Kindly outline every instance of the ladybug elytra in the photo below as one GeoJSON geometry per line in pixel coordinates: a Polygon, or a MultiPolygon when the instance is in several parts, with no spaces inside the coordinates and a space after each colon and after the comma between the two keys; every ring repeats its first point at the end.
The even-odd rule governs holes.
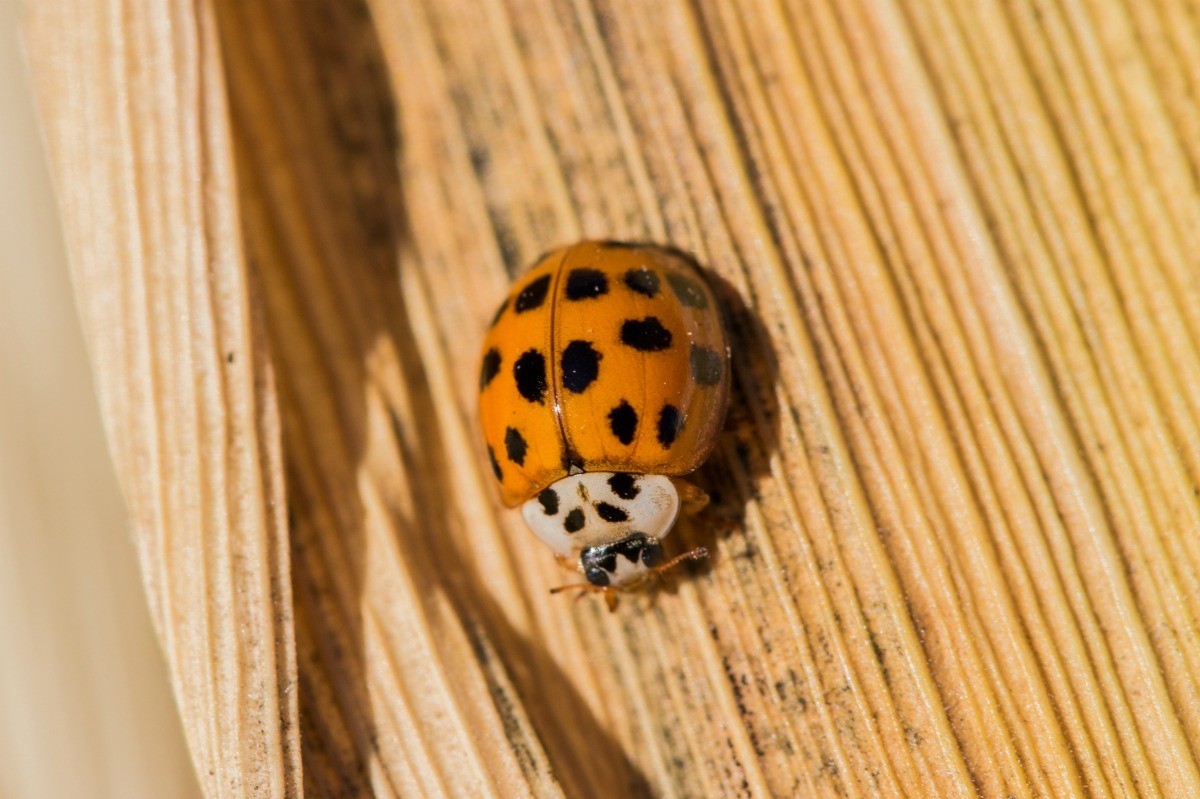
{"type": "Polygon", "coordinates": [[[701,549],[665,561],[660,541],[671,531],[682,506],[690,510],[708,501],[702,490],[681,479],[704,463],[723,425],[729,390],[728,344],[717,299],[694,264],[679,254],[652,246],[587,240],[542,256],[503,301],[483,347],[480,375],[480,420],[489,458],[506,506],[521,505],[524,518],[537,537],[584,575],[589,590],[632,588],[683,559],[704,557],[701,549]]]}

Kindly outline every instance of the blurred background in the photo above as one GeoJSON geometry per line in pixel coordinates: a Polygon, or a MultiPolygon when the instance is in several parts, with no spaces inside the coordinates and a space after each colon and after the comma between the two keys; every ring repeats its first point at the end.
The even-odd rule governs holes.
{"type": "Polygon", "coordinates": [[[125,526],[123,506],[106,448],[71,292],[53,195],[40,143],[19,35],[22,0],[0,0],[0,219],[0,489],[0,797],[7,799],[67,799],[71,797],[165,798],[198,796],[160,652],[143,598],[134,549],[125,526]]]}

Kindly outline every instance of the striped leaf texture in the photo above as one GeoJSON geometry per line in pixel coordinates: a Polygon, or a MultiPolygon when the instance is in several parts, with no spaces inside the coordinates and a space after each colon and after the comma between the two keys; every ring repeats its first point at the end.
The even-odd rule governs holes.
{"type": "Polygon", "coordinates": [[[99,400],[136,540],[150,605],[201,786],[207,797],[1200,797],[1200,86],[1200,7],[1192,0],[185,0],[163,5],[90,0],[32,2],[26,33],[99,400]],[[586,237],[652,241],[690,251],[710,270],[729,308],[733,380],[729,421],[698,481],[715,500],[677,536],[714,554],[649,595],[625,597],[614,614],[595,598],[550,597],[549,589],[572,579],[499,502],[476,426],[479,344],[508,285],[542,251],[586,237]]]}

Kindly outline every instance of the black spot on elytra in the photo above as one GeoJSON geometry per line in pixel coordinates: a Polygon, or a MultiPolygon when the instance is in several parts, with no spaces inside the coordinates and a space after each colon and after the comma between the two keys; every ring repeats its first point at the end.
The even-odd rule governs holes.
{"type": "Polygon", "coordinates": [[[542,305],[547,295],[551,279],[550,275],[544,275],[529,283],[517,296],[514,306],[516,312],[521,313],[538,308],[542,305]]]}
{"type": "Polygon", "coordinates": [[[640,488],[636,484],[636,478],[633,474],[625,473],[618,473],[612,475],[607,481],[614,494],[622,499],[628,500],[632,500],[636,498],[640,492],[640,488]]]}
{"type": "Polygon", "coordinates": [[[600,242],[600,247],[607,249],[641,249],[643,245],[635,243],[612,240],[605,240],[600,242]]]}
{"type": "Polygon", "coordinates": [[[546,515],[551,516],[557,515],[559,508],[559,498],[557,492],[551,488],[546,488],[536,496],[546,515]]]}
{"type": "Polygon", "coordinates": [[[633,291],[648,297],[656,296],[660,288],[660,280],[657,273],[647,268],[643,267],[626,271],[623,278],[625,285],[633,291]]]}
{"type": "Polygon", "coordinates": [[[523,466],[525,456],[527,452],[527,443],[519,431],[514,428],[510,427],[506,429],[505,442],[505,446],[508,459],[519,466],[523,466]]]}
{"type": "Polygon", "coordinates": [[[637,412],[626,400],[622,399],[621,403],[612,409],[608,414],[611,431],[622,444],[628,445],[632,443],[635,438],[638,420],[637,412]]]}
{"type": "Polygon", "coordinates": [[[576,340],[569,343],[563,352],[561,360],[562,378],[564,387],[574,393],[581,393],[597,378],[601,354],[593,348],[588,341],[576,340]]]}
{"type": "Polygon", "coordinates": [[[668,404],[663,406],[658,418],[657,431],[657,437],[660,444],[665,448],[669,448],[674,442],[683,425],[684,418],[677,407],[668,404]]]}
{"type": "Polygon", "coordinates": [[[535,349],[530,349],[520,356],[514,364],[513,373],[517,388],[522,397],[531,402],[541,404],[547,388],[545,357],[535,349]]]}
{"type": "Polygon", "coordinates": [[[480,380],[480,389],[481,391],[488,386],[498,373],[501,365],[501,357],[499,351],[494,348],[490,348],[484,356],[481,367],[480,380]]]}
{"type": "Polygon", "coordinates": [[[595,504],[595,507],[598,514],[604,521],[611,523],[616,523],[628,521],[628,513],[621,508],[602,501],[595,504]]]}
{"type": "Polygon", "coordinates": [[[672,335],[670,331],[666,329],[656,317],[651,316],[640,320],[626,320],[623,324],[621,330],[621,341],[628,346],[641,351],[661,351],[671,347],[672,335]]]}
{"type": "Polygon", "coordinates": [[[497,480],[503,482],[503,474],[492,447],[488,444],[487,449],[488,455],[493,472],[497,480]]]}
{"type": "Polygon", "coordinates": [[[708,300],[702,285],[695,279],[682,274],[672,272],[667,274],[668,282],[681,303],[692,308],[703,309],[707,307],[708,300]]]}
{"type": "Polygon", "coordinates": [[[710,348],[699,345],[693,344],[690,354],[690,364],[693,377],[699,385],[706,386],[716,385],[721,381],[723,369],[723,360],[721,354],[710,348]]]}
{"type": "Polygon", "coordinates": [[[509,301],[506,297],[501,303],[492,320],[491,325],[493,327],[498,323],[504,312],[507,309],[509,301]]]}
{"type": "Polygon", "coordinates": [[[602,271],[586,268],[572,269],[568,274],[565,293],[568,300],[575,301],[599,297],[608,292],[608,282],[607,277],[602,271]]]}
{"type": "Polygon", "coordinates": [[[583,528],[585,521],[585,517],[583,511],[578,507],[572,509],[566,516],[564,522],[564,529],[569,535],[577,532],[583,528]]]}

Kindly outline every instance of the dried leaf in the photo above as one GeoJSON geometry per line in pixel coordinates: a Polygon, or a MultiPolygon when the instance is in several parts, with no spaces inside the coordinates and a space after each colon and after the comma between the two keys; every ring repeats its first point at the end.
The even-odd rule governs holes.
{"type": "Polygon", "coordinates": [[[209,795],[300,795],[307,795],[1200,796],[1199,512],[1200,273],[1197,269],[1197,29],[1176,3],[723,2],[385,0],[299,3],[196,0],[164,10],[65,2],[36,4],[29,36],[108,433],[136,526],[147,584],[203,787],[209,795]],[[717,276],[733,315],[734,395],[729,428],[699,479],[719,501],[680,537],[717,555],[672,588],[607,613],[600,603],[548,597],[563,575],[512,514],[500,511],[474,425],[477,346],[506,285],[539,251],[582,237],[651,239],[693,251],[717,276]]]}

